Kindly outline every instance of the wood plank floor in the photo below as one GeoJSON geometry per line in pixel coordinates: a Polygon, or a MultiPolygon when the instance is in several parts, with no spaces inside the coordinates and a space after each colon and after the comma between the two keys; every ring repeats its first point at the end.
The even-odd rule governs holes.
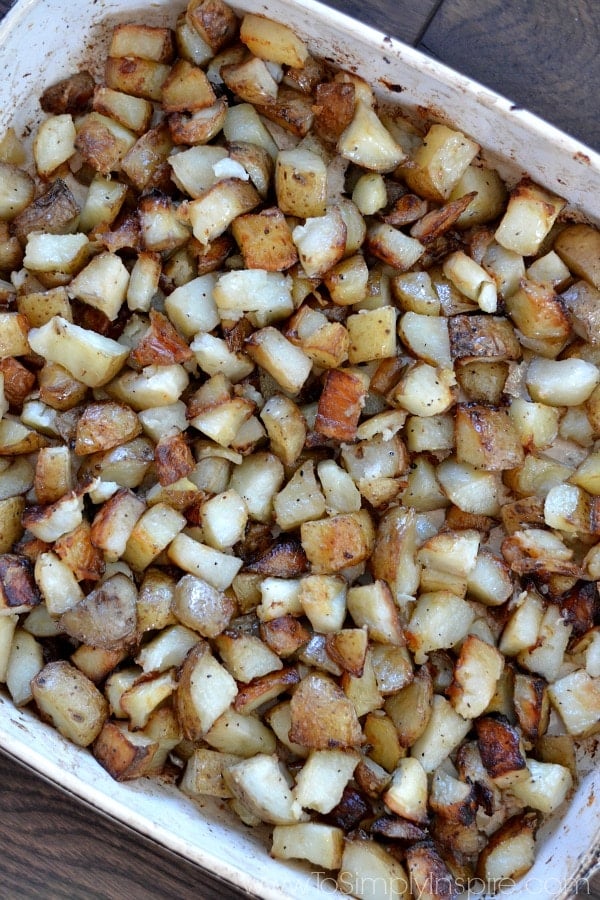
{"type": "MultiPolygon", "coordinates": [[[[600,80],[600,0],[383,0],[330,0],[330,4],[370,25],[414,45],[562,127],[592,147],[600,150],[600,121],[598,97],[600,80]]],[[[215,881],[211,876],[127,830],[104,819],[0,754],[0,899],[5,900],[63,900],[176,900],[225,900],[245,896],[215,881]]],[[[600,878],[596,878],[586,896],[600,900],[600,878]]],[[[6,0],[0,0],[0,16],[10,7],[6,0]]]]}

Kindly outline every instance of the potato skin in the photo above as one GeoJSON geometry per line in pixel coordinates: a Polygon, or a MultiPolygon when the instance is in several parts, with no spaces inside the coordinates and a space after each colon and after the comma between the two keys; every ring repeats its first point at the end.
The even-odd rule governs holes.
{"type": "Polygon", "coordinates": [[[51,722],[59,732],[80,746],[88,746],[97,738],[108,715],[108,702],[92,682],[76,668],[63,659],[47,664],[32,681],[33,696],[42,717],[51,722]]]}

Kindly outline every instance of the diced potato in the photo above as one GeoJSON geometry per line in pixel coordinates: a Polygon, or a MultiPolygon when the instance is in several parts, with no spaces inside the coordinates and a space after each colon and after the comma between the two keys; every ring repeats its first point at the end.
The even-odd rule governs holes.
{"type": "Polygon", "coordinates": [[[420,762],[415,757],[407,757],[400,760],[392,776],[391,784],[383,796],[384,802],[393,812],[402,817],[418,823],[426,823],[428,818],[427,805],[428,788],[427,775],[420,762]]]}
{"type": "Polygon", "coordinates": [[[293,791],[295,799],[302,807],[312,809],[324,814],[328,813],[339,803],[342,798],[343,791],[351,777],[359,761],[359,754],[353,751],[325,750],[312,750],[296,778],[296,783],[293,791]]]}
{"type": "Polygon", "coordinates": [[[34,183],[30,175],[16,166],[2,160],[0,164],[0,220],[10,221],[27,207],[34,200],[35,188],[34,183]]]}
{"type": "Polygon", "coordinates": [[[570,323],[564,307],[552,288],[522,278],[517,289],[506,300],[507,311],[521,333],[521,343],[545,357],[553,358],[559,353],[568,339],[570,331],[570,323]]]}
{"type": "Polygon", "coordinates": [[[218,590],[224,590],[229,587],[242,565],[242,560],[216,550],[183,533],[179,532],[169,545],[167,551],[170,559],[183,570],[204,580],[218,590]]]}
{"type": "Polygon", "coordinates": [[[563,803],[573,784],[572,777],[567,767],[558,764],[538,761],[534,759],[527,759],[527,767],[530,777],[513,785],[511,791],[525,806],[537,809],[546,814],[552,813],[563,803]]]}
{"type": "Polygon", "coordinates": [[[158,61],[137,56],[117,57],[109,56],[106,61],[105,74],[106,86],[114,90],[152,101],[160,101],[162,93],[162,87],[170,72],[170,66],[158,61]]]}
{"type": "Polygon", "coordinates": [[[190,740],[197,740],[205,734],[232,703],[237,693],[237,686],[233,678],[212,654],[207,642],[201,641],[188,653],[181,670],[175,696],[175,703],[177,714],[185,736],[190,740]]]}
{"type": "Polygon", "coordinates": [[[360,166],[378,173],[392,172],[399,165],[406,160],[406,153],[381,121],[374,109],[360,99],[356,102],[353,119],[338,139],[337,150],[343,157],[360,166]]]}
{"type": "Polygon", "coordinates": [[[479,165],[475,163],[468,166],[449,194],[449,199],[453,200],[476,191],[476,196],[471,200],[466,210],[462,213],[457,221],[458,227],[462,229],[492,221],[498,217],[503,210],[506,197],[506,188],[501,178],[496,170],[479,165]]]}
{"type": "Polygon", "coordinates": [[[600,686],[597,678],[592,678],[585,670],[579,669],[557,680],[549,686],[549,695],[551,702],[561,716],[569,734],[576,736],[583,736],[594,733],[598,730],[600,722],[600,686]]]}
{"type": "Polygon", "coordinates": [[[297,686],[292,696],[290,708],[291,714],[290,740],[315,750],[325,750],[333,748],[349,749],[358,747],[362,742],[362,730],[353,703],[348,699],[340,687],[328,676],[315,672],[307,674],[297,686]]]}
{"type": "Polygon", "coordinates": [[[278,859],[305,859],[316,865],[329,869],[337,869],[341,865],[343,849],[343,830],[334,826],[315,822],[287,825],[276,825],[273,831],[271,854],[278,859]]]}
{"type": "Polygon", "coordinates": [[[272,326],[267,326],[255,332],[247,342],[247,350],[252,359],[272,376],[286,393],[296,395],[300,391],[310,372],[312,367],[311,361],[300,348],[296,347],[272,326]]]}
{"type": "Polygon", "coordinates": [[[228,142],[233,143],[243,142],[247,144],[254,144],[266,151],[274,161],[278,155],[278,147],[252,105],[242,103],[228,108],[223,128],[223,132],[228,142]]]}
{"type": "Polygon", "coordinates": [[[185,517],[165,503],[158,503],[142,513],[135,524],[129,536],[122,558],[137,571],[142,571],[149,566],[162,550],[168,546],[186,525],[185,517]]]}
{"type": "Polygon", "coordinates": [[[346,585],[343,579],[335,576],[319,575],[310,575],[301,579],[300,588],[300,602],[303,610],[316,632],[323,633],[337,633],[342,627],[346,617],[346,585]]]}
{"type": "Polygon", "coordinates": [[[447,700],[437,693],[431,700],[431,713],[424,731],[413,744],[411,750],[411,756],[418,760],[427,773],[432,773],[464,738],[470,729],[471,723],[458,714],[447,700]]]}
{"type": "Polygon", "coordinates": [[[528,180],[523,178],[511,193],[507,209],[495,233],[496,240],[505,247],[526,256],[535,255],[564,205],[564,201],[528,180]]]}
{"type": "Polygon", "coordinates": [[[524,461],[524,452],[516,430],[513,426],[511,418],[505,410],[473,403],[465,404],[457,404],[455,424],[456,461],[489,471],[494,471],[515,468],[524,461]]]}
{"type": "Polygon", "coordinates": [[[401,230],[381,221],[369,226],[365,243],[365,248],[382,262],[402,272],[412,268],[425,252],[425,247],[420,241],[404,234],[401,230]]]}
{"type": "Polygon", "coordinates": [[[497,297],[495,283],[482,267],[462,251],[456,251],[446,258],[443,265],[443,271],[445,276],[450,279],[461,292],[470,299],[476,302],[483,312],[494,313],[497,307],[497,297]]]}
{"type": "Polygon", "coordinates": [[[293,30],[286,25],[263,16],[248,13],[243,17],[240,29],[240,39],[254,55],[260,58],[294,67],[303,68],[308,56],[308,50],[305,44],[293,30]]]}
{"type": "Polygon", "coordinates": [[[252,210],[260,201],[260,197],[253,186],[249,182],[243,181],[238,178],[225,178],[206,189],[200,197],[191,201],[188,206],[189,218],[195,238],[205,246],[223,233],[231,224],[236,217],[252,210]]]}
{"type": "MultiPolygon", "coordinates": [[[[41,643],[36,640],[34,636],[24,629],[17,627],[14,631],[6,664],[5,677],[5,682],[13,703],[17,706],[24,706],[30,703],[36,696],[33,681],[44,668],[43,649],[41,643]]],[[[62,698],[51,695],[51,702],[60,704],[62,698]]],[[[86,727],[82,720],[82,730],[86,727]]],[[[103,700],[98,693],[99,699],[103,700]]],[[[93,710],[90,711],[93,716],[93,710]]]]}
{"type": "Polygon", "coordinates": [[[419,361],[406,369],[391,393],[391,401],[414,415],[425,417],[439,415],[447,410],[454,403],[454,396],[455,377],[452,370],[432,366],[425,362],[419,361]]]}
{"type": "Polygon", "coordinates": [[[122,368],[129,351],[113,340],[97,333],[69,322],[59,316],[55,316],[39,328],[30,330],[28,337],[31,348],[49,361],[66,365],[73,376],[91,388],[106,384],[122,368]]]}
{"type": "Polygon", "coordinates": [[[511,817],[495,832],[481,854],[477,869],[478,876],[493,890],[502,883],[513,883],[530,869],[534,861],[536,824],[533,814],[524,814],[511,817]]]}
{"type": "Polygon", "coordinates": [[[383,359],[394,355],[396,348],[395,328],[396,324],[396,311],[394,307],[389,306],[370,311],[362,311],[357,314],[349,316],[346,323],[349,337],[348,357],[351,364],[357,364],[376,359],[383,359]]]}
{"type": "Polygon", "coordinates": [[[258,268],[251,268],[227,273],[220,276],[214,286],[213,295],[218,311],[222,318],[233,320],[240,318],[243,313],[252,313],[257,325],[262,326],[286,317],[294,310],[291,294],[291,281],[288,276],[258,268]]]}
{"type": "Polygon", "coordinates": [[[479,150],[478,145],[463,134],[446,126],[438,124],[431,126],[422,144],[413,156],[416,167],[404,169],[404,176],[410,188],[419,194],[433,200],[443,200],[449,197],[452,191],[479,150]]]}
{"type": "Polygon", "coordinates": [[[43,178],[50,175],[72,156],[75,151],[76,129],[71,115],[66,113],[47,118],[40,125],[36,133],[33,146],[33,153],[37,171],[43,178]]]}
{"type": "Polygon", "coordinates": [[[370,555],[375,537],[373,525],[369,514],[365,509],[358,512],[335,516],[331,518],[305,522],[301,526],[301,539],[303,547],[315,574],[335,573],[365,560],[370,555]]]}
{"type": "Polygon", "coordinates": [[[555,251],[566,264],[571,272],[589,281],[596,289],[600,290],[600,267],[598,263],[598,250],[600,243],[597,230],[589,225],[577,224],[565,227],[557,237],[554,246],[555,251]]]}
{"type": "Polygon", "coordinates": [[[152,105],[150,101],[100,85],[94,89],[93,107],[94,111],[113,119],[126,128],[136,134],[143,134],[150,125],[152,117],[152,105]]]}
{"type": "Polygon", "coordinates": [[[469,634],[463,643],[454,670],[454,680],[448,691],[451,702],[458,713],[469,720],[483,714],[491,701],[504,666],[504,657],[495,647],[473,634],[469,634]]]}
{"type": "Polygon", "coordinates": [[[301,265],[306,275],[310,277],[322,276],[337,263],[343,257],[347,247],[347,227],[339,208],[332,205],[316,217],[307,218],[304,225],[297,225],[292,232],[292,238],[297,249],[301,265]]]}
{"type": "Polygon", "coordinates": [[[189,377],[187,372],[181,364],[146,366],[139,372],[127,368],[106,386],[107,393],[113,398],[129,406],[136,411],[140,411],[165,406],[170,406],[178,401],[189,382],[189,377]]]}
{"type": "Polygon", "coordinates": [[[51,720],[59,732],[80,746],[88,746],[96,739],[108,715],[108,704],[104,697],[91,681],[73,666],[63,660],[46,664],[34,677],[32,683],[33,698],[41,712],[51,720]]]}
{"type": "Polygon", "coordinates": [[[386,887],[381,894],[375,894],[372,885],[393,885],[399,900],[409,900],[410,894],[408,877],[404,868],[382,845],[370,840],[347,840],[344,846],[341,866],[338,873],[337,885],[340,890],[362,900],[372,900],[377,896],[385,897],[388,892],[386,887]]]}
{"type": "MultiPolygon", "coordinates": [[[[448,323],[445,318],[422,314],[408,310],[401,318],[398,324],[398,334],[404,345],[417,357],[431,365],[446,369],[451,369],[452,365],[448,327],[448,323]]],[[[389,356],[395,355],[391,352],[389,356]]]]}

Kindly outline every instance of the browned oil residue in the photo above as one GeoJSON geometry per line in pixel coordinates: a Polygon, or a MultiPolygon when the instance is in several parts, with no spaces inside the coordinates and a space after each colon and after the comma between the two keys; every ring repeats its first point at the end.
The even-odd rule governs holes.
{"type": "Polygon", "coordinates": [[[384,78],[380,78],[379,82],[390,91],[394,93],[403,93],[406,89],[404,86],[391,82],[384,78]]]}

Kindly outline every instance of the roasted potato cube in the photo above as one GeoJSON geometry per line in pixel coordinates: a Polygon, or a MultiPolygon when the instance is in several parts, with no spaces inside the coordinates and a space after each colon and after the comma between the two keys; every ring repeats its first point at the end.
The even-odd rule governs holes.
{"type": "Polygon", "coordinates": [[[372,551],[375,538],[374,527],[369,513],[365,510],[320,520],[304,522],[301,526],[301,537],[302,545],[315,574],[335,573],[366,560],[372,551]]]}
{"type": "Polygon", "coordinates": [[[357,748],[364,740],[354,706],[341,689],[331,678],[319,673],[311,673],[301,680],[294,691],[291,702],[291,725],[289,734],[290,740],[306,747],[317,750],[357,748]]]}
{"type": "Polygon", "coordinates": [[[257,755],[228,767],[224,771],[224,779],[228,787],[261,821],[279,825],[292,824],[304,818],[300,805],[294,800],[276,756],[259,753],[257,755]]]}
{"type": "Polygon", "coordinates": [[[103,86],[97,86],[94,91],[93,104],[93,110],[109,118],[114,120],[127,129],[138,135],[143,134],[149,127],[151,122],[153,109],[150,101],[103,86]]]}
{"type": "Polygon", "coordinates": [[[150,186],[171,152],[173,147],[170,131],[167,124],[162,123],[156,127],[145,132],[136,142],[121,160],[121,170],[137,190],[142,191],[150,186]]]}
{"type": "Polygon", "coordinates": [[[188,113],[173,113],[169,115],[168,122],[172,140],[175,145],[186,145],[203,144],[215,137],[225,125],[227,116],[228,107],[225,98],[219,98],[213,105],[188,113]]]}
{"type": "Polygon", "coordinates": [[[105,72],[106,87],[147,100],[160,102],[161,98],[163,85],[170,72],[170,66],[158,61],[135,56],[119,57],[110,57],[106,59],[105,72]]]}
{"type": "Polygon", "coordinates": [[[504,666],[504,657],[495,647],[473,634],[469,634],[463,643],[455,666],[453,682],[448,690],[448,695],[456,711],[466,719],[474,719],[485,711],[491,701],[504,666]]]}
{"type": "Polygon", "coordinates": [[[355,104],[352,119],[339,137],[337,144],[338,151],[343,157],[360,166],[369,170],[381,173],[391,172],[406,160],[406,153],[383,123],[373,108],[359,98],[355,104]]]}
{"type": "Polygon", "coordinates": [[[325,163],[321,157],[310,150],[301,147],[290,150],[283,150],[278,153],[275,166],[275,188],[278,207],[285,214],[303,218],[323,216],[326,210],[327,194],[327,171],[325,163]]]}
{"type": "Polygon", "coordinates": [[[243,17],[240,29],[240,39],[254,55],[260,58],[297,68],[303,68],[308,56],[308,50],[304,42],[286,25],[256,14],[247,14],[243,17]]]}
{"type": "Polygon", "coordinates": [[[549,686],[548,691],[551,703],[557,709],[565,723],[568,733],[575,736],[582,736],[596,732],[600,721],[600,692],[598,680],[592,677],[584,670],[580,669],[564,676],[549,686]]]}
{"type": "Polygon", "coordinates": [[[33,153],[37,171],[40,176],[44,178],[48,177],[72,156],[75,151],[76,130],[72,116],[68,113],[48,117],[41,123],[34,138],[33,153]]]}
{"type": "Polygon", "coordinates": [[[255,105],[273,103],[277,100],[278,92],[278,85],[265,62],[257,57],[252,56],[240,62],[227,64],[221,67],[221,76],[229,89],[244,101],[255,105]]]}
{"type": "Polygon", "coordinates": [[[197,740],[204,735],[231,704],[237,693],[237,687],[233,678],[221,664],[214,657],[207,642],[201,640],[189,653],[182,667],[175,696],[175,703],[178,716],[185,737],[191,740],[197,740]]]}
{"type": "Polygon", "coordinates": [[[167,113],[188,111],[192,112],[212,106],[217,99],[212,86],[203,70],[191,64],[185,60],[178,60],[163,83],[161,102],[163,110],[167,113]]]}
{"type": "Polygon", "coordinates": [[[537,829],[536,815],[531,812],[512,816],[494,833],[480,855],[477,868],[478,876],[485,880],[490,889],[494,890],[500,884],[509,880],[513,882],[523,876],[532,867],[535,850],[535,833],[537,829]]]}
{"type": "Polygon", "coordinates": [[[455,425],[456,454],[459,461],[490,471],[515,468],[524,461],[524,452],[518,435],[506,410],[470,403],[457,405],[455,425]]]}
{"type": "Polygon", "coordinates": [[[126,154],[134,145],[136,138],[134,133],[114,119],[94,111],[86,115],[78,124],[75,146],[82,156],[92,167],[105,176],[119,169],[121,161],[126,154]]]}
{"type": "Polygon", "coordinates": [[[31,686],[34,699],[42,715],[53,723],[59,732],[80,746],[87,746],[93,743],[99,734],[108,715],[108,703],[98,689],[83,673],[67,662],[58,660],[47,664],[34,678],[31,686]]]}
{"type": "Polygon", "coordinates": [[[596,289],[600,290],[600,266],[598,262],[598,255],[600,248],[600,236],[596,228],[583,224],[575,224],[561,230],[554,243],[554,250],[566,264],[573,274],[580,276],[590,282],[596,289]]]}
{"type": "Polygon", "coordinates": [[[18,214],[25,210],[34,199],[35,193],[35,185],[31,176],[16,166],[6,162],[0,162],[0,219],[7,221],[14,219],[18,214]]]}
{"type": "Polygon", "coordinates": [[[202,39],[211,48],[213,56],[223,47],[230,43],[238,30],[238,22],[234,11],[221,0],[193,0],[187,5],[186,16],[187,22],[195,29],[202,39]]]}
{"type": "Polygon", "coordinates": [[[463,134],[444,125],[432,125],[422,143],[413,156],[414,168],[407,167],[402,172],[409,187],[421,196],[434,200],[441,201],[449,197],[452,191],[479,150],[478,145],[463,134]]]}
{"type": "Polygon", "coordinates": [[[341,863],[343,848],[343,830],[328,824],[314,822],[286,825],[276,825],[273,830],[271,854],[278,859],[303,859],[327,869],[338,869],[341,863]]]}
{"type": "Polygon", "coordinates": [[[344,846],[341,866],[338,873],[337,884],[340,890],[362,900],[372,897],[372,889],[367,885],[378,884],[395,884],[399,900],[409,900],[410,894],[408,877],[404,868],[382,845],[370,840],[347,840],[344,846]]]}
{"type": "Polygon", "coordinates": [[[543,240],[547,235],[564,205],[564,201],[534,183],[529,178],[523,178],[511,193],[506,211],[495,233],[496,240],[503,246],[525,256],[530,256],[537,253],[543,240]]]}
{"type": "Polygon", "coordinates": [[[127,648],[136,641],[136,609],[137,591],[131,579],[122,574],[116,574],[107,579],[98,587],[61,614],[61,625],[65,632],[76,639],[93,647],[110,650],[127,648]]]}
{"type": "Polygon", "coordinates": [[[174,48],[172,31],[168,28],[137,24],[124,23],[115,26],[112,33],[108,54],[114,57],[134,57],[168,63],[173,57],[174,48]]]}
{"type": "Polygon", "coordinates": [[[364,248],[384,263],[402,272],[412,268],[425,252],[425,247],[420,241],[405,234],[397,228],[384,222],[371,224],[368,229],[364,248]]]}
{"type": "Polygon", "coordinates": [[[122,367],[128,354],[128,349],[115,341],[98,333],[71,323],[59,316],[54,316],[41,327],[30,330],[28,335],[30,348],[50,362],[61,364],[65,364],[71,374],[82,383],[91,387],[97,387],[108,383],[122,367]]]}
{"type": "Polygon", "coordinates": [[[255,214],[250,213],[237,217],[232,224],[232,232],[240,248],[247,267],[276,272],[287,270],[297,262],[298,256],[292,237],[291,230],[280,208],[273,207],[255,214]]]}
{"type": "Polygon", "coordinates": [[[209,187],[201,197],[189,203],[189,216],[195,238],[205,245],[223,233],[236,217],[250,211],[260,202],[260,197],[252,185],[237,178],[226,178],[209,187]]]}

